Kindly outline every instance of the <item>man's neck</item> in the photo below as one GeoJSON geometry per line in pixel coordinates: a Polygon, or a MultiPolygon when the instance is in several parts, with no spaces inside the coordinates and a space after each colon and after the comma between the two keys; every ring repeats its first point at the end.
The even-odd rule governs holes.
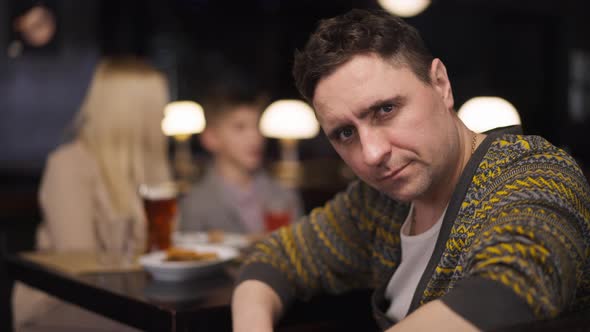
{"type": "Polygon", "coordinates": [[[439,183],[432,183],[432,188],[436,188],[436,190],[432,190],[427,194],[414,200],[414,214],[413,218],[415,234],[423,233],[435,224],[447,206],[463,172],[472,155],[484,136],[475,134],[462,125],[459,126],[458,145],[460,148],[454,163],[457,167],[449,167],[450,170],[446,176],[441,176],[439,183]]]}
{"type": "Polygon", "coordinates": [[[450,196],[448,200],[444,201],[440,201],[433,204],[426,204],[423,202],[417,200],[413,201],[414,206],[412,220],[413,225],[412,230],[412,235],[417,235],[422,233],[426,231],[432,227],[439,219],[443,212],[447,206],[450,199],[450,196]]]}

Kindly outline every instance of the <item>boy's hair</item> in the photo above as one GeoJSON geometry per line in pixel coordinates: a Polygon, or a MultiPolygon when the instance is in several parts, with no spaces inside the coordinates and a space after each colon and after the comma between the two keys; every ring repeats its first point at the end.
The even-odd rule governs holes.
{"type": "Polygon", "coordinates": [[[224,77],[220,77],[218,81],[211,84],[207,97],[203,101],[203,105],[207,126],[215,126],[230,113],[240,106],[249,106],[262,112],[264,108],[268,103],[268,97],[258,85],[245,75],[231,74],[224,77]]]}
{"type": "Polygon", "coordinates": [[[356,55],[373,53],[388,61],[398,64],[408,65],[417,77],[426,84],[430,84],[429,72],[433,57],[426,47],[417,30],[399,18],[383,11],[371,11],[354,9],[343,15],[321,21],[302,51],[296,51],[293,70],[296,85],[300,93],[308,102],[312,103],[316,86],[319,80],[327,76],[356,55]]]}
{"type": "Polygon", "coordinates": [[[211,97],[203,102],[203,106],[207,127],[213,127],[218,124],[238,107],[241,106],[248,106],[262,113],[263,110],[267,103],[267,97],[261,94],[262,95],[242,96],[230,96],[230,95],[211,97]]]}

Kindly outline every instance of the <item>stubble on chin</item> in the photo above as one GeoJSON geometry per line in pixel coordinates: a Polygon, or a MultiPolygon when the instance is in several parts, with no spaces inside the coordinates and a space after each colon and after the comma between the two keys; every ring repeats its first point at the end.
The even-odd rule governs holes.
{"type": "Polygon", "coordinates": [[[391,186],[387,188],[378,189],[389,197],[396,201],[405,203],[409,203],[424,196],[424,195],[427,190],[428,186],[428,182],[424,175],[414,175],[401,179],[391,186]]]}

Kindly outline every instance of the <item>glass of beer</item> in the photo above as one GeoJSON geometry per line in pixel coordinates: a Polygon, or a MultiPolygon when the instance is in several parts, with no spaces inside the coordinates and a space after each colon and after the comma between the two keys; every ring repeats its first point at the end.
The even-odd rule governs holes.
{"type": "Polygon", "coordinates": [[[171,246],[172,238],[172,234],[176,226],[177,214],[177,187],[175,183],[171,182],[166,182],[151,185],[145,184],[140,186],[139,192],[143,202],[147,220],[147,243],[146,248],[147,252],[167,249],[171,246]]]}

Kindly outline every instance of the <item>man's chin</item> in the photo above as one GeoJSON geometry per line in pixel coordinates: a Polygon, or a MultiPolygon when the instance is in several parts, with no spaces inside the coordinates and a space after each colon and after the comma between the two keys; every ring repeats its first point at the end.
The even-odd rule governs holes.
{"type": "Polygon", "coordinates": [[[374,187],[379,191],[383,193],[392,199],[401,202],[408,203],[415,199],[418,195],[414,191],[410,190],[407,186],[397,186],[394,188],[389,187],[385,188],[374,187]]]}

